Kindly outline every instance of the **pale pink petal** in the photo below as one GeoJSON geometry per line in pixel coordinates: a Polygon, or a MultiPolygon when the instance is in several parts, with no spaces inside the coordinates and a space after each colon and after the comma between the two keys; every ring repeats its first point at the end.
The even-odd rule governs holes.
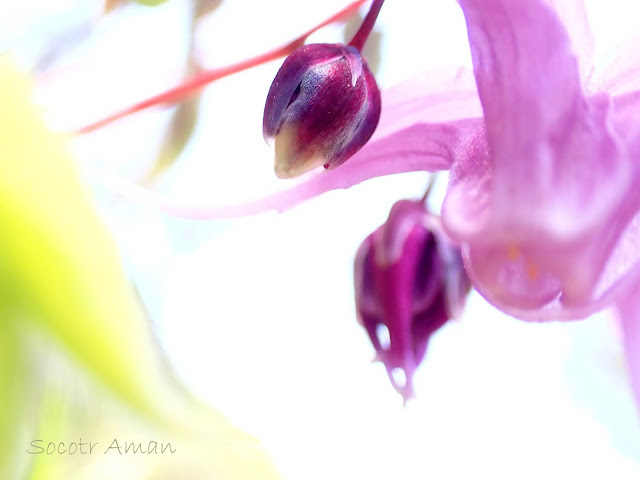
{"type": "Polygon", "coordinates": [[[640,281],[637,281],[624,292],[617,304],[621,327],[623,337],[631,383],[637,401],[640,406],[640,293],[640,281]]]}
{"type": "Polygon", "coordinates": [[[589,23],[587,14],[583,0],[555,0],[550,4],[556,13],[561,20],[568,34],[572,48],[579,63],[580,75],[583,80],[587,81],[592,76],[595,45],[594,38],[589,23]]]}
{"type": "Polygon", "coordinates": [[[446,123],[462,119],[483,117],[482,109],[478,96],[473,72],[469,69],[458,67],[447,67],[424,72],[415,77],[383,91],[382,96],[382,113],[378,127],[372,138],[374,140],[386,136],[417,123],[446,123]]]}
{"type": "Polygon", "coordinates": [[[609,291],[626,276],[630,274],[633,266],[640,263],[640,230],[640,213],[638,213],[627,226],[620,238],[615,248],[609,257],[603,269],[594,294],[594,299],[602,296],[609,291]]]}
{"type": "Polygon", "coordinates": [[[542,0],[460,0],[467,22],[478,89],[485,113],[486,149],[479,138],[472,150],[459,158],[453,168],[449,191],[443,207],[443,219],[448,232],[456,239],[469,245],[468,265],[480,290],[491,293],[497,302],[519,309],[542,307],[561,293],[564,304],[578,304],[589,300],[602,267],[632,213],[623,201],[630,193],[632,168],[623,146],[611,129],[612,106],[609,98],[603,95],[586,98],[582,92],[577,62],[565,31],[554,11],[542,0]]]}
{"type": "Polygon", "coordinates": [[[619,208],[615,215],[606,222],[604,227],[606,231],[602,233],[602,237],[606,242],[607,233],[618,230],[623,230],[602,271],[595,292],[596,297],[608,290],[625,275],[629,272],[631,267],[640,261],[640,208],[640,125],[637,114],[640,108],[640,91],[635,91],[613,98],[614,113],[612,123],[616,131],[623,141],[632,164],[631,186],[623,204],[619,208]]]}
{"type": "Polygon", "coordinates": [[[504,313],[520,320],[535,322],[558,321],[569,321],[583,319],[604,309],[614,306],[621,297],[621,293],[637,286],[640,281],[640,262],[633,265],[623,277],[619,277],[617,282],[604,292],[589,302],[578,305],[567,306],[562,304],[559,297],[540,307],[532,309],[515,305],[511,302],[504,302],[496,299],[492,292],[485,289],[476,280],[471,271],[467,267],[467,272],[476,290],[489,302],[504,313]]]}
{"type": "MultiPolygon", "coordinates": [[[[612,303],[616,291],[625,281],[625,276],[640,264],[640,212],[640,175],[635,174],[630,192],[615,214],[608,218],[584,241],[549,247],[542,236],[533,237],[534,241],[528,244],[491,246],[477,242],[465,249],[466,268],[477,290],[488,300],[502,310],[525,320],[562,319],[582,318],[612,303]],[[585,279],[594,285],[591,295],[577,304],[559,300],[562,289],[578,289],[585,279]],[[557,266],[563,266],[567,271],[562,284],[548,271],[561,271],[557,266]]],[[[490,213],[487,200],[491,176],[487,154],[480,138],[477,149],[463,165],[455,164],[451,174],[454,185],[449,191],[442,212],[445,225],[472,234],[471,228],[463,223],[464,218],[474,218],[469,212],[475,212],[476,217],[490,213]],[[473,200],[466,204],[461,201],[471,197],[460,194],[456,185],[469,189],[475,187],[473,200]],[[469,168],[465,176],[459,180],[461,167],[469,168]],[[467,211],[466,216],[455,216],[458,211],[467,211]]],[[[628,151],[636,168],[640,165],[640,129],[630,124],[624,130],[628,151]]],[[[622,122],[639,107],[629,103],[624,110],[616,111],[616,123],[622,122]]]]}
{"type": "MultiPolygon", "coordinates": [[[[493,289],[487,288],[487,284],[477,277],[474,262],[482,262],[483,258],[470,260],[468,247],[462,251],[467,271],[477,291],[491,303],[504,312],[517,318],[528,321],[541,321],[574,320],[584,318],[601,310],[615,305],[621,297],[640,282],[640,233],[640,211],[627,226],[602,271],[593,295],[589,301],[580,304],[567,306],[560,301],[560,297],[556,296],[539,308],[528,308],[525,301],[522,305],[514,305],[510,298],[505,301],[502,297],[500,289],[493,289]]],[[[537,291],[529,285],[531,295],[534,300],[537,295],[544,295],[547,290],[552,298],[551,285],[549,290],[541,288],[537,291]]],[[[502,264],[493,268],[506,268],[502,264]]]]}
{"type": "Polygon", "coordinates": [[[492,192],[493,219],[498,222],[528,229],[543,229],[560,238],[577,236],[589,230],[616,206],[624,193],[629,170],[628,165],[608,127],[609,106],[605,97],[587,102],[582,93],[576,60],[563,27],[553,12],[541,0],[524,0],[517,2],[505,0],[462,0],[462,5],[466,15],[478,89],[484,108],[488,142],[494,169],[492,192]]]}
{"type": "Polygon", "coordinates": [[[548,272],[541,272],[535,271],[535,266],[528,263],[528,257],[519,252],[511,252],[501,246],[482,245],[471,248],[467,247],[463,249],[463,257],[468,275],[480,291],[489,297],[490,302],[497,305],[503,303],[514,304],[523,309],[536,309],[551,302],[559,296],[562,286],[558,280],[548,272]]]}
{"type": "MultiPolygon", "coordinates": [[[[635,172],[640,168],[640,117],[637,115],[640,110],[640,83],[639,81],[638,89],[613,97],[614,114],[612,120],[613,126],[625,145],[634,168],[635,172]]],[[[637,76],[640,80],[640,69],[637,76]]]]}
{"type": "Polygon", "coordinates": [[[446,230],[454,237],[462,241],[477,236],[490,221],[491,209],[491,190],[493,174],[493,165],[489,156],[489,152],[484,127],[476,131],[466,144],[467,149],[459,154],[451,168],[449,178],[449,187],[441,212],[446,230]]]}

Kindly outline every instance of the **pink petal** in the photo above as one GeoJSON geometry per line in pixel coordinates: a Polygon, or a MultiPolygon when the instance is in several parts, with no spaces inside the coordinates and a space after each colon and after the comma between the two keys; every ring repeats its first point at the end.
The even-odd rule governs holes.
{"type": "Polygon", "coordinates": [[[595,295],[600,295],[609,289],[623,277],[633,271],[632,267],[640,262],[640,210],[640,124],[637,113],[640,108],[640,89],[613,98],[614,111],[613,120],[613,126],[625,144],[627,152],[632,162],[633,170],[631,177],[631,187],[625,201],[619,209],[616,216],[609,221],[613,223],[612,230],[624,225],[624,230],[611,254],[608,259],[598,283],[595,295]]]}
{"type": "Polygon", "coordinates": [[[468,275],[472,279],[472,283],[495,304],[505,303],[514,304],[523,309],[536,309],[555,300],[560,294],[562,287],[558,279],[548,272],[537,272],[535,266],[529,263],[529,256],[522,252],[512,253],[501,246],[481,245],[470,248],[465,248],[463,257],[468,275]]]}
{"type": "MultiPolygon", "coordinates": [[[[483,270],[481,266],[487,255],[482,256],[482,250],[473,250],[476,258],[472,261],[467,251],[467,268],[478,290],[492,303],[502,310],[521,319],[538,321],[543,320],[563,320],[583,318],[615,303],[621,292],[629,288],[629,286],[640,273],[640,197],[640,176],[637,171],[640,167],[640,122],[635,120],[640,104],[640,92],[637,91],[613,98],[614,109],[613,124],[624,142],[635,169],[632,187],[626,201],[611,218],[601,226],[600,233],[593,241],[598,249],[604,252],[609,251],[606,262],[601,271],[592,296],[589,301],[579,305],[566,306],[555,297],[541,309],[529,310],[525,307],[526,302],[517,307],[507,299],[501,297],[499,288],[493,291],[476,275],[476,269],[483,270]],[[613,248],[606,247],[617,237],[615,232],[623,230],[613,248]]],[[[509,283],[514,283],[514,290],[521,292],[528,290],[533,298],[547,295],[552,296],[551,291],[544,288],[536,289],[533,281],[527,284],[526,269],[520,269],[520,279],[509,279],[509,283]]],[[[508,268],[507,264],[500,268],[508,268]]],[[[577,251],[569,253],[575,255],[577,251]]]]}
{"type": "Polygon", "coordinates": [[[538,322],[555,321],[570,321],[583,319],[604,309],[614,306],[620,299],[621,293],[637,287],[640,282],[640,262],[633,265],[624,276],[619,278],[617,282],[603,293],[587,303],[567,307],[557,298],[539,308],[531,309],[514,306],[511,302],[507,303],[492,299],[492,294],[478,286],[473,275],[466,269],[475,289],[492,304],[504,313],[524,321],[538,322]]]}
{"type": "MultiPolygon", "coordinates": [[[[626,146],[629,156],[632,160],[636,175],[640,165],[640,123],[638,113],[640,106],[640,81],[639,82],[638,89],[621,95],[615,96],[613,100],[614,113],[612,121],[615,130],[619,135],[626,146]]],[[[638,73],[640,79],[640,69],[638,73]]]]}
{"type": "Polygon", "coordinates": [[[591,228],[618,203],[622,195],[629,170],[626,160],[620,153],[614,137],[608,132],[609,106],[605,98],[587,102],[582,93],[577,63],[564,28],[552,11],[540,0],[524,0],[517,2],[505,0],[462,0],[462,5],[466,15],[478,88],[485,115],[488,143],[494,168],[493,215],[502,223],[541,228],[558,237],[577,236],[591,228]]]}
{"type": "Polygon", "coordinates": [[[452,236],[462,241],[477,236],[490,221],[491,209],[491,189],[493,178],[493,167],[489,153],[484,127],[476,131],[466,144],[466,150],[460,152],[450,170],[449,187],[442,208],[442,215],[445,227],[452,236]]]}
{"type": "Polygon", "coordinates": [[[632,387],[637,401],[640,406],[640,296],[638,292],[640,289],[640,281],[635,281],[637,282],[622,295],[617,305],[618,309],[629,371],[632,387]]]}
{"type": "Polygon", "coordinates": [[[479,118],[483,115],[477,92],[473,71],[455,66],[428,71],[383,91],[382,98],[382,115],[377,129],[372,138],[374,140],[386,136],[417,123],[445,123],[468,118],[479,118]]]}
{"type": "Polygon", "coordinates": [[[566,304],[588,301],[603,265],[629,217],[629,208],[621,206],[631,187],[631,167],[624,149],[610,128],[612,111],[610,99],[604,95],[585,98],[582,92],[577,62],[565,31],[555,13],[541,0],[461,0],[466,18],[478,89],[485,113],[486,144],[481,136],[453,167],[449,191],[443,207],[443,219],[448,232],[455,238],[470,245],[466,259],[477,287],[496,302],[520,309],[541,307],[562,293],[562,301],[566,304]]]}
{"type": "Polygon", "coordinates": [[[553,2],[552,5],[556,13],[561,20],[569,36],[573,51],[579,63],[580,76],[584,81],[589,80],[593,72],[593,61],[595,46],[594,38],[589,23],[584,3],[584,0],[562,0],[553,2]]]}
{"type": "MultiPolygon", "coordinates": [[[[484,261],[480,250],[480,259],[469,260],[469,248],[463,251],[465,257],[466,269],[477,291],[491,303],[504,312],[517,318],[527,321],[542,321],[575,320],[585,318],[603,309],[614,305],[640,282],[640,229],[640,213],[639,211],[625,229],[602,271],[593,295],[589,301],[580,304],[567,306],[560,301],[560,297],[556,296],[539,308],[529,308],[526,304],[520,305],[514,305],[510,298],[505,301],[500,295],[500,289],[487,289],[487,284],[479,279],[476,273],[475,263],[484,261]]],[[[536,295],[544,295],[545,289],[543,288],[536,292],[532,284],[526,287],[519,287],[517,282],[523,282],[516,277],[510,281],[517,283],[514,290],[530,288],[530,294],[534,299],[536,295]]]]}

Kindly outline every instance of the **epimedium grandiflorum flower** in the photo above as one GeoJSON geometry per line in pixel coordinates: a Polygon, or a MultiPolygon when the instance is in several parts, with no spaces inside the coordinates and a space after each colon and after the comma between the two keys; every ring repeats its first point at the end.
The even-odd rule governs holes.
{"type": "Polygon", "coordinates": [[[211,212],[200,211],[197,215],[250,213],[271,208],[284,209],[328,189],[344,188],[371,177],[403,171],[451,169],[449,189],[442,210],[444,228],[453,239],[461,243],[465,265],[474,287],[491,303],[507,313],[526,320],[576,319],[606,307],[619,307],[634,386],[640,396],[639,333],[634,293],[640,285],[638,255],[640,132],[635,116],[640,98],[640,84],[630,72],[638,67],[624,58],[603,74],[593,69],[590,33],[581,2],[548,2],[541,0],[462,0],[460,4],[466,19],[478,97],[472,94],[465,71],[449,77],[452,81],[441,89],[433,88],[438,78],[415,82],[384,93],[380,126],[368,144],[339,169],[313,173],[301,183],[261,201],[211,212]],[[483,114],[476,110],[479,97],[483,114]]]}
{"type": "Polygon", "coordinates": [[[279,178],[293,178],[321,165],[328,169],[335,168],[343,163],[367,142],[377,126],[380,114],[380,93],[372,72],[360,52],[373,26],[384,0],[375,0],[361,27],[348,45],[338,44],[316,44],[304,45],[288,56],[275,77],[268,94],[264,112],[263,133],[267,140],[275,139],[275,172],[279,178]]]}
{"type": "Polygon", "coordinates": [[[387,221],[364,240],[357,253],[354,267],[355,299],[358,320],[365,329],[376,351],[376,359],[384,364],[393,387],[407,400],[414,395],[413,376],[416,369],[423,359],[430,336],[450,319],[458,316],[464,306],[465,298],[470,289],[470,283],[462,264],[460,249],[451,243],[442,230],[439,218],[427,211],[423,201],[403,200],[396,202],[391,209],[387,221]]]}
{"type": "Polygon", "coordinates": [[[638,191],[640,156],[638,126],[629,113],[638,107],[638,90],[624,91],[635,84],[618,82],[629,78],[610,71],[600,76],[591,66],[592,50],[581,2],[566,2],[487,0],[460,0],[465,16],[477,87],[485,119],[452,164],[448,191],[442,209],[444,228],[453,239],[462,243],[465,266],[475,288],[491,303],[506,312],[524,320],[578,319],[607,306],[619,306],[634,388],[640,395],[640,374],[637,319],[634,285],[638,287],[638,241],[637,218],[640,202],[638,191]]]}
{"type": "Polygon", "coordinates": [[[616,307],[620,314],[636,393],[640,396],[639,336],[637,299],[632,295],[640,285],[638,166],[640,162],[640,124],[635,116],[640,98],[637,55],[625,51],[606,71],[593,70],[592,40],[581,1],[505,0],[461,0],[474,64],[475,82],[466,70],[428,72],[423,76],[382,92],[382,110],[379,125],[369,142],[338,169],[311,171],[270,196],[231,206],[184,204],[123,183],[111,182],[118,191],[177,215],[203,219],[245,215],[273,209],[282,211],[328,190],[346,188],[373,177],[410,171],[451,169],[449,189],[442,210],[444,228],[453,239],[461,243],[465,265],[474,287],[491,303],[507,313],[526,320],[571,319],[584,317],[605,307],[616,307]]]}

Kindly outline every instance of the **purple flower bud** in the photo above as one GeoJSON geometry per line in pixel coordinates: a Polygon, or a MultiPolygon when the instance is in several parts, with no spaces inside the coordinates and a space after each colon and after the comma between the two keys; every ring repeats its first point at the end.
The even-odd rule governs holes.
{"type": "Polygon", "coordinates": [[[412,377],[417,367],[424,357],[429,337],[449,319],[458,315],[463,307],[471,285],[463,267],[460,249],[449,243],[440,229],[439,219],[426,211],[423,202],[401,200],[393,206],[386,222],[364,240],[357,254],[355,264],[355,291],[356,307],[359,321],[366,330],[376,351],[376,359],[384,363],[393,386],[406,400],[414,395],[412,377]]]}
{"type": "Polygon", "coordinates": [[[273,81],[266,102],[263,121],[263,133],[266,140],[275,139],[275,173],[280,178],[293,178],[321,165],[327,168],[335,168],[344,162],[366,143],[376,128],[380,113],[380,94],[373,75],[365,61],[354,47],[337,44],[311,44],[299,48],[286,59],[273,81]]]}

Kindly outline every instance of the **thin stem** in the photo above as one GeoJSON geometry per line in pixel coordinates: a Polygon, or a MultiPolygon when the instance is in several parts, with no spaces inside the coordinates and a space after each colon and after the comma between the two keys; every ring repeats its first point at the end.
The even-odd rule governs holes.
{"type": "Polygon", "coordinates": [[[363,22],[358,30],[349,44],[359,51],[362,50],[374,26],[381,8],[385,0],[374,0],[363,22]]]}
{"type": "Polygon", "coordinates": [[[437,175],[437,172],[432,172],[429,179],[426,190],[420,201],[422,202],[420,203],[426,203],[426,202],[430,195],[433,189],[437,175]]]}
{"type": "Polygon", "coordinates": [[[302,45],[311,34],[332,23],[340,21],[355,13],[366,0],[356,0],[343,9],[312,28],[289,43],[285,45],[252,58],[227,66],[203,71],[177,86],[139,102],[86,126],[80,128],[75,133],[79,135],[94,131],[121,118],[148,108],[158,105],[178,102],[188,96],[196,93],[199,89],[216,80],[285,56],[291,53],[302,45]]]}
{"type": "Polygon", "coordinates": [[[175,103],[195,93],[201,88],[214,81],[286,55],[290,53],[303,43],[299,38],[286,45],[252,58],[227,66],[203,71],[188,79],[179,85],[170,89],[134,104],[95,122],[78,129],[75,133],[80,135],[94,131],[126,116],[157,105],[175,103]]]}

